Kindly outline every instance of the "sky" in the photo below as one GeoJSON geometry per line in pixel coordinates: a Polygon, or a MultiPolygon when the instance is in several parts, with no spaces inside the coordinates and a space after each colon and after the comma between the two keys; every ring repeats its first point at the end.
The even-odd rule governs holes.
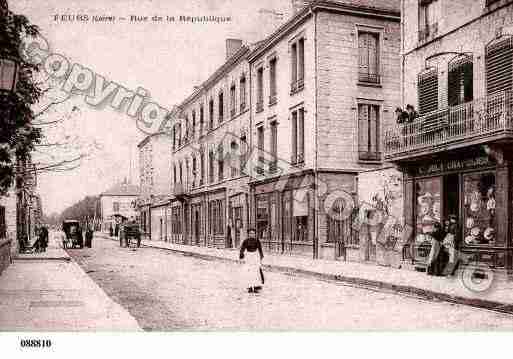
{"type": "MultiPolygon", "coordinates": [[[[239,38],[249,43],[257,41],[291,14],[291,0],[261,0],[257,1],[233,0],[57,0],[9,0],[9,8],[14,12],[26,15],[31,22],[39,26],[43,37],[48,41],[52,53],[61,54],[72,63],[78,63],[114,82],[134,91],[139,87],[148,90],[153,101],[169,109],[192,93],[194,86],[207,79],[225,60],[225,39],[230,38],[239,38]],[[96,23],[91,20],[94,15],[119,17],[144,16],[175,16],[211,16],[230,17],[232,21],[219,23],[143,22],[118,21],[111,23],[96,23]],[[55,21],[55,15],[88,15],[89,21],[55,21]],[[270,13],[284,14],[281,19],[270,13]]],[[[83,96],[74,96],[54,107],[45,116],[44,121],[50,121],[72,112],[71,118],[56,126],[44,126],[48,143],[65,136],[80,148],[89,148],[94,143],[94,150],[75,170],[62,172],[42,172],[38,178],[38,189],[42,199],[45,214],[59,212],[88,195],[97,195],[126,178],[134,184],[139,184],[137,144],[145,137],[137,128],[133,119],[108,107],[101,109],[92,107],[85,102],[83,96]]],[[[39,109],[59,95],[49,96],[42,100],[39,109]]],[[[50,148],[48,156],[63,150],[50,148]]]]}

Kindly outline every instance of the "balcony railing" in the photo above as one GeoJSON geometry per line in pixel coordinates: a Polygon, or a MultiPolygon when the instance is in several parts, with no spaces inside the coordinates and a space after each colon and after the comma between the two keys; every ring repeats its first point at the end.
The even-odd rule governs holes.
{"type": "Polygon", "coordinates": [[[426,150],[459,142],[464,142],[501,134],[513,134],[513,91],[509,90],[495,93],[484,98],[445,109],[433,111],[417,118],[413,122],[392,126],[384,131],[385,158],[390,159],[407,155],[416,151],[426,150]]]}
{"type": "Polygon", "coordinates": [[[293,94],[300,91],[304,88],[304,79],[300,78],[302,79],[297,79],[297,80],[292,82],[291,85],[291,94],[293,94]]]}
{"type": "Polygon", "coordinates": [[[277,103],[277,97],[276,93],[269,96],[269,106],[271,106],[277,103]]]}
{"type": "Polygon", "coordinates": [[[358,75],[358,80],[359,82],[375,84],[380,84],[381,80],[381,76],[378,74],[360,72],[358,75]]]}

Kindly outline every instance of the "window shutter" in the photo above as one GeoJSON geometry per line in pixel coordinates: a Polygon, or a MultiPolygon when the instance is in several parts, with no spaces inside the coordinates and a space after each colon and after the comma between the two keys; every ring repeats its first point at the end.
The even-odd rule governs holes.
{"type": "Polygon", "coordinates": [[[433,111],[438,109],[438,74],[436,69],[432,69],[418,75],[418,93],[419,109],[419,113],[425,113],[433,111]]]}
{"type": "Polygon", "coordinates": [[[292,113],[291,124],[292,131],[291,136],[291,141],[292,147],[291,152],[291,163],[296,164],[297,162],[297,113],[296,111],[292,113]]]}
{"type": "Polygon", "coordinates": [[[368,43],[368,35],[370,34],[364,33],[360,33],[358,37],[359,41],[359,70],[360,74],[368,74],[369,72],[369,61],[368,50],[369,52],[367,41],[368,43]]]}
{"type": "Polygon", "coordinates": [[[508,90],[513,88],[513,35],[503,40],[487,46],[485,59],[486,75],[487,93],[491,94],[498,91],[508,90]]]}
{"type": "Polygon", "coordinates": [[[369,106],[370,111],[369,126],[369,150],[371,153],[375,153],[379,152],[377,147],[378,145],[377,141],[378,137],[378,121],[377,116],[378,116],[377,112],[378,106],[369,106]]]}
{"type": "Polygon", "coordinates": [[[359,152],[368,152],[369,147],[369,126],[368,109],[368,105],[358,105],[358,126],[359,138],[358,142],[359,152]]]}

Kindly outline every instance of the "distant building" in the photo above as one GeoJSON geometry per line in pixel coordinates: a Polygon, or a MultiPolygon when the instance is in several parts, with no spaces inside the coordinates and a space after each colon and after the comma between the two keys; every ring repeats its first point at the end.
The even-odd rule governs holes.
{"type": "Polygon", "coordinates": [[[167,228],[169,224],[169,218],[166,214],[165,209],[163,212],[158,209],[153,210],[152,207],[163,201],[169,201],[171,189],[171,162],[172,142],[171,135],[166,133],[157,133],[159,134],[149,135],[138,144],[139,155],[140,183],[140,194],[137,201],[137,210],[139,214],[139,219],[142,232],[146,238],[150,239],[153,232],[158,239],[167,239],[167,228]]]}
{"type": "Polygon", "coordinates": [[[115,185],[106,191],[100,194],[102,228],[104,231],[108,231],[110,226],[115,224],[123,219],[136,219],[137,213],[135,209],[136,201],[140,193],[140,189],[139,186],[129,184],[126,180],[123,182],[115,185]]]}

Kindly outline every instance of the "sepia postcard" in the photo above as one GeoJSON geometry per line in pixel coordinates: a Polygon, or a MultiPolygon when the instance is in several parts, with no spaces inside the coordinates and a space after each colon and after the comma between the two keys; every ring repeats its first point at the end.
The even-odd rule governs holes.
{"type": "MultiPolygon", "coordinates": [[[[210,356],[206,343],[224,332],[228,344],[249,332],[246,345],[257,348],[267,342],[254,332],[326,333],[324,340],[351,342],[350,333],[359,332],[368,347],[370,332],[505,332],[513,330],[513,1],[509,0],[102,0],[0,0],[0,330],[20,353],[50,354],[67,341],[57,335],[95,333],[97,341],[125,332],[131,345],[146,340],[164,343],[185,332],[210,356]]],[[[300,335],[286,345],[298,348],[305,340],[300,335]]]]}

